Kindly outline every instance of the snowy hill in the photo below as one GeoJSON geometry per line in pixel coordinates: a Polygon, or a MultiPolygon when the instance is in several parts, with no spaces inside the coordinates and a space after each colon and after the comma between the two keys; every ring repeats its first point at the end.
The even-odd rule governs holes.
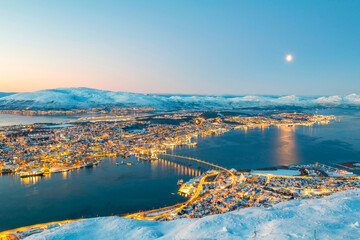
{"type": "Polygon", "coordinates": [[[17,93],[7,92],[0,92],[0,98],[8,96],[15,94],[17,93]]]}
{"type": "Polygon", "coordinates": [[[326,106],[339,107],[360,106],[360,95],[352,94],[345,96],[302,97],[298,97],[293,95],[287,96],[217,96],[195,95],[173,95],[145,94],[122,92],[107,91],[87,88],[61,88],[57,89],[42,90],[33,92],[12,94],[5,96],[0,94],[0,109],[23,109],[27,108],[34,109],[60,109],[87,108],[109,106],[132,107],[151,107],[163,109],[232,109],[236,108],[271,107],[311,107],[326,106]]]}
{"type": "Polygon", "coordinates": [[[224,214],[210,216],[199,219],[183,219],[174,221],[160,222],[126,219],[119,217],[113,217],[95,218],[69,224],[31,236],[27,240],[44,239],[50,240],[61,239],[155,239],[315,239],[315,229],[317,239],[358,239],[360,232],[360,204],[359,189],[350,191],[340,192],[328,197],[312,200],[294,200],[278,204],[268,209],[260,208],[248,208],[224,214]]]}
{"type": "Polygon", "coordinates": [[[105,91],[101,90],[85,88],[64,88],[62,89],[58,89],[42,90],[34,92],[14,94],[6,97],[0,98],[0,107],[4,109],[21,109],[25,108],[36,109],[60,109],[83,108],[88,108],[118,104],[119,105],[125,104],[129,106],[138,105],[149,105],[158,104],[155,98],[145,94],[140,94],[120,92],[105,91]]]}

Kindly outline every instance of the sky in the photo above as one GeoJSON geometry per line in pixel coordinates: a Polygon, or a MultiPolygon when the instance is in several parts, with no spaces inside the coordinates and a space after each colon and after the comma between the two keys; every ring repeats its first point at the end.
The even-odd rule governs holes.
{"type": "Polygon", "coordinates": [[[112,1],[108,0],[60,0],[1,0],[0,5],[0,92],[25,92],[43,89],[70,87],[87,87],[107,90],[146,93],[159,93],[235,95],[254,94],[289,95],[343,95],[360,92],[360,1],[321,0],[283,1],[199,0],[195,1],[153,0],[112,1]],[[292,54],[293,62],[285,61],[286,54],[292,54]]]}

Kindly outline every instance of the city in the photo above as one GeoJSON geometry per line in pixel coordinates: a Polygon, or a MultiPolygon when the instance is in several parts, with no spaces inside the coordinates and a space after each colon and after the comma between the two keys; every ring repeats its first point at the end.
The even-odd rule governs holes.
{"type": "Polygon", "coordinates": [[[238,240],[359,239],[360,229],[360,27],[360,1],[281,1],[207,0],[188,1],[100,0],[80,1],[0,0],[0,240],[238,240]]]}
{"type": "Polygon", "coordinates": [[[84,167],[91,167],[105,157],[116,157],[121,156],[125,158],[134,155],[143,160],[155,159],[158,154],[163,152],[168,148],[179,146],[195,146],[197,137],[215,134],[219,135],[234,129],[263,128],[274,126],[280,127],[297,125],[308,126],[316,124],[327,124],[337,117],[302,113],[291,113],[271,114],[267,116],[239,117],[221,117],[216,114],[212,114],[201,112],[180,113],[162,114],[151,117],[134,117],[128,116],[115,119],[111,116],[81,118],[68,124],[49,125],[43,124],[36,124],[24,126],[13,126],[0,129],[0,172],[4,174],[16,173],[22,177],[28,177],[67,171],[84,167]]]}

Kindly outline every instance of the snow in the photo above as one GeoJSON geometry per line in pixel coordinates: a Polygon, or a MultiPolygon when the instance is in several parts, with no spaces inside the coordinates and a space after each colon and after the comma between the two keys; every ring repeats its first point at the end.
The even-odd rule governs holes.
{"type": "Polygon", "coordinates": [[[251,170],[252,173],[258,174],[262,174],[278,176],[297,176],[301,174],[299,170],[280,169],[279,169],[275,170],[251,170]]]}
{"type": "Polygon", "coordinates": [[[0,105],[20,105],[24,107],[35,108],[89,108],[99,106],[114,104],[126,104],[130,105],[134,104],[145,105],[150,105],[156,103],[156,98],[145,94],[139,94],[123,92],[116,92],[85,88],[60,88],[58,89],[41,90],[36,92],[20,93],[14,94],[0,99],[0,105]]]}
{"type": "Polygon", "coordinates": [[[357,175],[350,172],[350,173],[333,172],[332,172],[326,174],[328,174],[328,176],[333,177],[348,177],[357,176],[357,175]]]}
{"type": "Polygon", "coordinates": [[[359,106],[360,104],[360,95],[358,95],[354,93],[346,96],[336,96],[320,97],[312,101],[315,103],[322,105],[348,105],[359,106]]]}
{"type": "Polygon", "coordinates": [[[360,106],[360,95],[354,93],[346,96],[299,97],[294,95],[284,96],[218,96],[196,95],[170,95],[148,94],[109,91],[86,88],[61,88],[57,89],[40,90],[35,92],[19,93],[12,94],[10,93],[0,93],[0,108],[9,108],[54,109],[63,108],[67,109],[74,108],[86,108],[116,105],[130,107],[152,107],[164,109],[173,108],[206,108],[204,109],[223,108],[227,109],[236,108],[259,107],[287,107],[291,106],[300,107],[334,106],[338,107],[351,106],[360,106]]]}
{"type": "Polygon", "coordinates": [[[51,125],[45,126],[42,128],[63,128],[75,126],[76,125],[70,124],[59,124],[55,125],[51,125]]]}
{"type": "Polygon", "coordinates": [[[174,221],[163,222],[145,221],[113,217],[94,218],[68,224],[31,236],[26,240],[49,240],[72,239],[86,240],[93,239],[181,239],[314,239],[314,230],[316,230],[316,239],[358,239],[360,232],[359,218],[360,214],[360,189],[340,192],[328,197],[310,200],[293,200],[281,203],[267,209],[261,208],[247,208],[224,214],[210,216],[199,219],[182,219],[174,221]],[[256,238],[254,232],[256,227],[256,238]]]}
{"type": "Polygon", "coordinates": [[[6,92],[0,92],[0,98],[8,96],[15,94],[16,93],[6,92]]]}

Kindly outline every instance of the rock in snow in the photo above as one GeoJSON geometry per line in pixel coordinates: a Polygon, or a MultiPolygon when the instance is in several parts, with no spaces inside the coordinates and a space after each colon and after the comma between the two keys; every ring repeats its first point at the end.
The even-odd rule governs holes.
{"type": "Polygon", "coordinates": [[[360,199],[359,195],[360,189],[341,192],[324,198],[309,200],[294,200],[278,204],[268,209],[260,208],[247,208],[224,214],[209,216],[199,219],[183,219],[165,222],[144,221],[114,217],[108,217],[94,218],[72,223],[31,236],[27,240],[42,239],[46,240],[73,239],[87,240],[92,239],[204,239],[315,239],[315,234],[317,239],[359,239],[360,231],[360,199]]]}

